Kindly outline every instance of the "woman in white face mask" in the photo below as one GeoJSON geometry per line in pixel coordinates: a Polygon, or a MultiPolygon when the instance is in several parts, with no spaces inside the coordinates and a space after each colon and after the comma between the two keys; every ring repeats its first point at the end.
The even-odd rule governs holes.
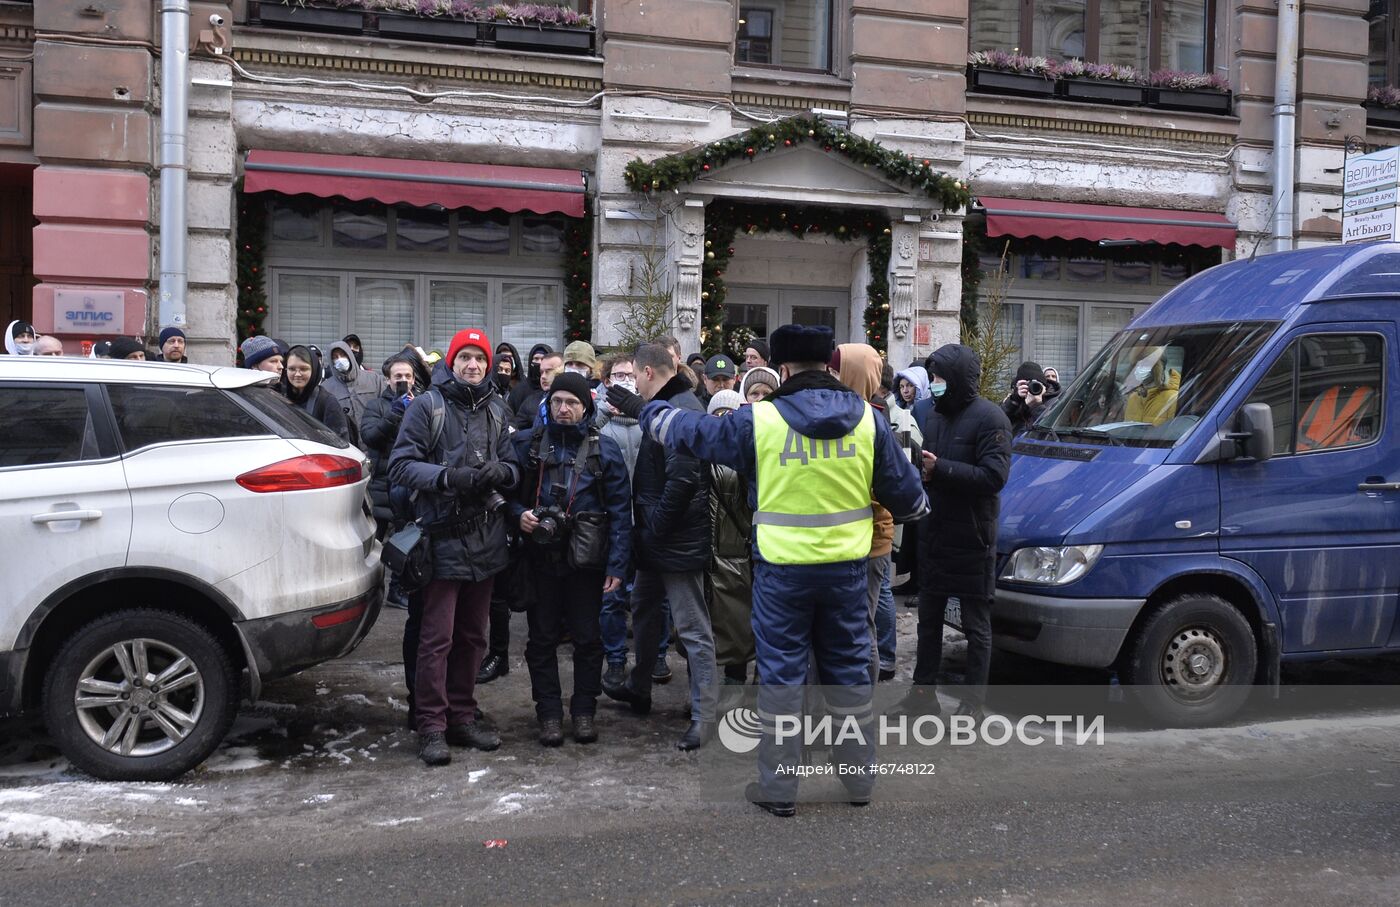
{"type": "Polygon", "coordinates": [[[33,325],[26,321],[14,320],[9,325],[5,333],[4,341],[6,352],[12,355],[32,355],[37,336],[33,325]]]}

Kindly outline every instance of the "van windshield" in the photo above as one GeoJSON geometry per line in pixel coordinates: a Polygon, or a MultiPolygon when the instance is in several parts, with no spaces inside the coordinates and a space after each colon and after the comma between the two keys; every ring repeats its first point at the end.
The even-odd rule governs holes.
{"type": "Polygon", "coordinates": [[[1027,435],[1032,438],[1137,447],[1171,448],[1204,417],[1278,326],[1279,322],[1237,322],[1127,329],[1114,337],[1067,390],[1050,406],[1027,435]]]}

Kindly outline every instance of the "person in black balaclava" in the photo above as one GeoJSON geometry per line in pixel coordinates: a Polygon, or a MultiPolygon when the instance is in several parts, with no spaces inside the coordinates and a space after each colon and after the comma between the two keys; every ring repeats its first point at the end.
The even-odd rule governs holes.
{"type": "Polygon", "coordinates": [[[357,334],[351,333],[342,338],[341,342],[348,345],[358,366],[363,366],[363,362],[364,356],[362,343],[357,334]]]}
{"type": "Polygon", "coordinates": [[[548,344],[540,343],[532,346],[529,352],[528,363],[525,363],[525,379],[514,386],[509,394],[507,402],[513,412],[517,412],[520,404],[527,395],[540,390],[540,382],[541,372],[540,363],[543,358],[554,352],[548,344]]]}
{"type": "Polygon", "coordinates": [[[514,346],[507,342],[500,342],[496,348],[494,358],[494,365],[492,375],[499,393],[505,398],[523,380],[521,362],[518,352],[514,346]]]}
{"type": "Polygon", "coordinates": [[[511,424],[518,430],[525,430],[532,427],[538,415],[539,405],[544,396],[541,385],[543,372],[552,367],[562,365],[562,357],[546,344],[540,343],[530,349],[530,362],[527,369],[527,379],[515,387],[511,392],[508,403],[513,414],[511,424]]]}

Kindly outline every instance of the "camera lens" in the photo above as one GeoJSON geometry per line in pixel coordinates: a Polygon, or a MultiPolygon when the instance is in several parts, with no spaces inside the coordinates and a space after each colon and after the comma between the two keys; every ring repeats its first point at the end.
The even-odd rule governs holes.
{"type": "Polygon", "coordinates": [[[1031,380],[1028,384],[1029,393],[1034,396],[1042,395],[1045,391],[1045,386],[1040,380],[1031,380]]]}
{"type": "Polygon", "coordinates": [[[494,513],[501,509],[506,503],[504,497],[497,491],[493,490],[484,497],[484,508],[489,513],[494,513]]]}

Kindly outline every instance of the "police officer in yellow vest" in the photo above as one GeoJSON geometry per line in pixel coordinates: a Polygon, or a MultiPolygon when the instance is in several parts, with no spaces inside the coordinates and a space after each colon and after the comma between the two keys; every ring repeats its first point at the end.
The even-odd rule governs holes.
{"type": "MultiPolygon", "coordinates": [[[[871,694],[869,617],[866,603],[867,565],[872,533],[872,495],[902,523],[917,519],[929,512],[920,477],[886,424],[868,403],[826,371],[834,348],[832,331],[827,327],[784,325],[770,334],[771,364],[781,369],[782,386],[767,400],[742,409],[723,419],[710,419],[657,402],[648,403],[620,388],[609,391],[609,402],[621,412],[638,415],[645,432],[660,443],[687,454],[732,467],[746,477],[754,518],[753,620],[760,683],[759,716],[771,730],[776,715],[798,715],[812,654],[831,709],[869,719],[871,694]]],[[[765,735],[759,750],[759,783],[750,785],[747,798],[776,815],[790,816],[796,811],[798,740],[779,746],[771,734],[765,735]]],[[[839,761],[866,765],[874,761],[873,740],[835,751],[839,761]]],[[[868,802],[873,781],[869,776],[843,776],[853,804],[868,802]]]]}

